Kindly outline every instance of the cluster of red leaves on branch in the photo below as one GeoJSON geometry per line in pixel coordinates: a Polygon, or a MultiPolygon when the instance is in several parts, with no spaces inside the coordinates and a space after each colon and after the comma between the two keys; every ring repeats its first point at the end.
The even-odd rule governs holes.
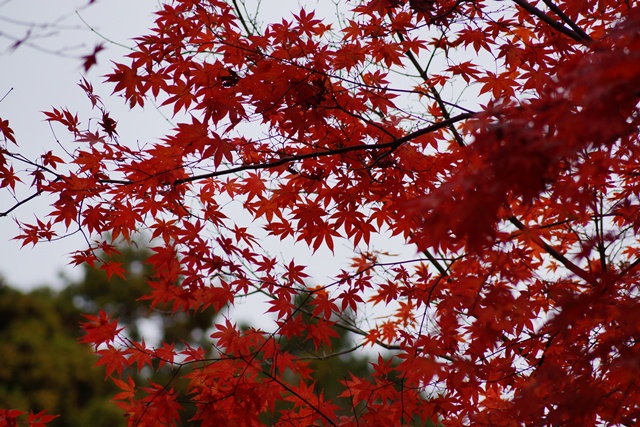
{"type": "Polygon", "coordinates": [[[26,414],[26,425],[29,427],[44,427],[51,421],[57,417],[57,415],[47,415],[45,411],[43,411],[36,413],[31,412],[27,414],[21,411],[13,409],[9,410],[4,409],[0,411],[0,427],[16,427],[20,425],[19,422],[26,414]]]}
{"type": "MultiPolygon", "coordinates": [[[[158,348],[127,340],[108,314],[87,318],[85,343],[92,344],[121,392],[115,398],[132,426],[176,424],[184,401],[198,406],[191,422],[205,426],[259,426],[268,418],[281,426],[424,425],[430,421],[450,425],[520,426],[635,425],[640,418],[640,245],[636,236],[640,228],[640,146],[638,142],[640,79],[640,14],[634,2],[554,0],[528,2],[375,0],[339,2],[346,15],[331,20],[302,9],[261,29],[233,0],[177,0],[163,5],[149,34],[137,38],[137,49],[106,78],[133,108],[153,99],[170,108],[179,122],[170,135],[141,147],[126,142],[88,81],[80,84],[103,117],[97,129],[81,130],[77,114],[55,108],[46,118],[69,129],[76,145],[67,161],[49,152],[38,161],[29,161],[3,147],[0,159],[1,186],[12,192],[20,178],[11,163],[28,163],[36,190],[56,197],[48,221],[22,225],[24,244],[55,237],[59,226],[78,228],[96,243],[74,255],[74,263],[90,262],[110,274],[123,274],[120,266],[96,259],[97,251],[113,251],[114,239],[148,238],[153,251],[148,300],[177,312],[193,313],[210,306],[217,310],[255,293],[266,296],[265,311],[276,315],[275,327],[241,329],[229,318],[212,327],[213,350],[165,342],[158,348]],[[347,329],[365,345],[388,350],[373,365],[373,378],[345,377],[343,395],[353,402],[349,416],[323,397],[305,360],[283,349],[281,341],[296,337],[311,343],[326,358],[337,328],[347,329]],[[273,237],[333,251],[337,240],[349,241],[354,250],[352,264],[343,266],[331,283],[315,283],[299,260],[270,254],[261,241],[273,237]],[[129,369],[160,369],[164,366],[186,367],[187,394],[182,396],[169,384],[138,385],[126,377],[129,369]],[[418,249],[419,256],[395,259],[375,247],[376,238],[389,234],[418,249]],[[445,99],[444,94],[470,87],[484,102],[445,99]],[[367,304],[386,311],[384,315],[362,320],[367,304]],[[241,207],[244,217],[224,208],[228,200],[241,207]],[[359,322],[345,323],[346,312],[354,313],[359,322]],[[302,294],[306,308],[295,303],[302,294]]],[[[5,141],[16,142],[7,121],[0,121],[5,141]]]]}

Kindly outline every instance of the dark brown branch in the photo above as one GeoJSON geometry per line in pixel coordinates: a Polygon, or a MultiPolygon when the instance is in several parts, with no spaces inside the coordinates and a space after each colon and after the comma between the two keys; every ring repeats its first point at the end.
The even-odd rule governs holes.
{"type": "MultiPolygon", "coordinates": [[[[447,103],[445,103],[440,94],[432,85],[429,89],[431,96],[436,102],[441,111],[444,118],[445,122],[451,120],[451,117],[447,109],[447,103]]],[[[428,81],[428,75],[426,70],[422,68],[416,57],[410,50],[405,53],[418,72],[420,76],[425,82],[428,81]]],[[[447,127],[453,135],[459,147],[465,147],[466,145],[462,137],[453,124],[455,123],[450,123],[447,127]]],[[[400,41],[404,41],[404,38],[400,32],[396,32],[397,35],[400,41]]]]}
{"type": "Polygon", "coordinates": [[[263,369],[261,369],[262,373],[273,381],[277,383],[287,391],[315,410],[319,416],[326,420],[329,424],[335,427],[339,427],[334,421],[321,411],[319,407],[313,404],[307,399],[303,396],[298,393],[282,381],[275,376],[263,369]]]}
{"type": "Polygon", "coordinates": [[[534,233],[530,233],[528,227],[521,222],[518,218],[511,216],[508,219],[512,224],[525,233],[533,242],[544,250],[550,255],[564,265],[568,269],[589,284],[596,287],[598,283],[594,276],[588,273],[579,267],[534,233]]]}
{"type": "Polygon", "coordinates": [[[596,196],[599,200],[598,207],[598,211],[594,217],[594,222],[597,239],[597,248],[600,260],[601,269],[606,272],[608,268],[607,261],[606,252],[605,233],[605,229],[604,220],[601,214],[603,213],[604,209],[604,203],[603,196],[600,192],[600,194],[596,196]]]}
{"type": "Polygon", "coordinates": [[[22,200],[16,202],[12,207],[7,210],[3,212],[0,212],[0,217],[4,217],[8,215],[13,211],[22,205],[39,196],[44,192],[40,190],[30,196],[22,200]]]}
{"type": "Polygon", "coordinates": [[[248,36],[252,36],[254,34],[253,33],[249,28],[246,22],[238,4],[236,0],[232,0],[233,6],[235,10],[237,16],[246,32],[248,36]]]}
{"type": "Polygon", "coordinates": [[[542,11],[534,6],[528,3],[524,0],[513,0],[514,2],[528,12],[537,17],[541,20],[549,25],[556,30],[566,35],[576,41],[584,45],[588,45],[591,39],[586,39],[579,34],[573,30],[567,28],[563,25],[547,15],[542,11]]]}
{"type": "MultiPolygon", "coordinates": [[[[385,143],[375,144],[365,144],[343,147],[335,149],[284,157],[280,159],[265,163],[257,164],[243,165],[223,170],[200,175],[196,175],[174,181],[172,184],[177,185],[209,178],[233,174],[245,171],[269,169],[306,159],[332,156],[357,151],[361,151],[376,150],[388,148],[395,148],[414,139],[461,121],[473,117],[472,113],[462,113],[447,120],[419,129],[404,136],[385,143]]],[[[106,179],[98,181],[101,183],[129,185],[136,183],[135,181],[106,179]]]]}
{"type": "Polygon", "coordinates": [[[640,265],[640,257],[638,258],[637,258],[631,263],[627,265],[623,268],[621,270],[617,277],[621,278],[640,265]]]}
{"type": "Polygon", "coordinates": [[[594,40],[572,20],[555,4],[550,0],[543,0],[543,1],[551,11],[555,13],[558,17],[568,25],[581,37],[586,41],[591,42],[594,40]]]}
{"type": "Polygon", "coordinates": [[[423,250],[422,252],[427,258],[435,267],[443,277],[447,277],[449,275],[448,271],[449,267],[445,269],[435,257],[427,250],[423,250]]]}
{"type": "Polygon", "coordinates": [[[332,358],[337,357],[351,353],[364,346],[364,342],[351,348],[338,352],[327,354],[321,356],[317,355],[302,357],[298,357],[298,360],[326,360],[332,358]]]}
{"type": "MultiPolygon", "coordinates": [[[[0,212],[0,218],[8,216],[10,213],[18,208],[22,205],[30,201],[43,194],[44,190],[39,190],[31,195],[23,199],[18,201],[12,206],[7,210],[3,212],[0,212]]],[[[34,163],[28,162],[33,165],[39,168],[48,172],[53,173],[45,167],[34,163]]],[[[56,182],[63,178],[60,175],[56,174],[56,178],[50,182],[56,182]]]]}

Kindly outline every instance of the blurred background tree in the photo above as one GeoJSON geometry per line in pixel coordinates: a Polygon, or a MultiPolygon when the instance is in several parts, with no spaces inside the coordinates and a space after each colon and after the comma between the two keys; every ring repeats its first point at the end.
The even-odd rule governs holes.
{"type": "MultiPolygon", "coordinates": [[[[51,422],[50,427],[104,427],[123,426],[127,424],[121,410],[108,400],[119,391],[109,382],[105,382],[104,368],[94,366],[97,359],[90,349],[76,341],[81,335],[80,322],[84,321],[82,314],[95,314],[101,308],[119,318],[130,340],[139,340],[149,333],[154,341],[175,342],[178,348],[183,341],[200,345],[207,340],[206,329],[212,325],[215,314],[212,310],[201,311],[195,316],[173,315],[162,307],[151,309],[148,303],[137,301],[146,293],[145,276],[149,271],[144,262],[149,255],[147,249],[120,248],[120,253],[113,257],[127,271],[124,278],[114,276],[109,280],[105,272],[83,265],[84,273],[81,281],[70,283],[59,292],[45,287],[24,293],[0,281],[0,407],[36,411],[44,410],[61,416],[51,422]]],[[[137,383],[146,384],[148,379],[158,383],[168,384],[174,373],[168,368],[157,372],[131,373],[137,383]]],[[[184,422],[189,418],[190,408],[185,408],[184,422]]],[[[181,384],[171,384],[176,389],[181,384]]]]}
{"type": "MultiPolygon", "coordinates": [[[[350,351],[356,349],[353,337],[348,330],[334,327],[337,336],[331,338],[331,352],[327,352],[327,345],[315,346],[308,328],[299,335],[288,339],[283,336],[278,337],[283,352],[295,355],[302,360],[308,360],[312,378],[316,381],[314,392],[340,407],[338,415],[352,414],[361,408],[354,408],[350,398],[338,398],[347,388],[340,382],[350,378],[350,373],[361,378],[368,378],[372,373],[369,358],[364,356],[359,352],[350,351]]],[[[302,291],[295,299],[294,305],[299,308],[293,315],[294,319],[301,320],[303,325],[311,326],[317,324],[317,319],[311,315],[313,308],[310,296],[302,291]]],[[[278,418],[278,410],[283,409],[288,404],[280,402],[276,407],[275,414],[264,413],[262,419],[265,424],[274,424],[278,418]]],[[[344,317],[345,324],[350,324],[353,320],[347,312],[344,317]]],[[[295,379],[291,377],[290,382],[295,383],[295,379]]]]}
{"type": "MultiPolygon", "coordinates": [[[[0,281],[0,385],[0,408],[12,408],[36,411],[47,409],[47,413],[60,414],[49,427],[108,427],[126,426],[126,421],[120,409],[108,400],[119,391],[110,383],[105,381],[104,367],[94,367],[96,358],[88,348],[76,342],[81,335],[79,324],[84,321],[82,314],[96,314],[100,308],[119,318],[129,339],[173,343],[178,347],[185,342],[215,351],[207,332],[215,320],[216,313],[210,309],[198,312],[195,316],[172,315],[171,310],[165,307],[150,308],[148,302],[139,300],[147,291],[144,277],[150,273],[144,260],[151,254],[145,249],[119,248],[120,253],[113,257],[126,271],[124,279],[113,275],[109,281],[104,271],[84,265],[82,280],[68,283],[60,292],[45,287],[24,293],[0,281]]],[[[314,377],[318,382],[317,393],[324,393],[327,399],[333,399],[345,390],[340,381],[347,378],[350,372],[360,377],[371,372],[367,357],[357,357],[348,351],[354,343],[348,331],[337,329],[339,337],[333,338],[333,354],[326,354],[322,348],[316,349],[311,341],[297,338],[288,341],[284,344],[298,355],[309,358],[314,377]]],[[[146,384],[148,380],[180,389],[185,385],[172,382],[174,371],[166,365],[160,372],[143,371],[140,375],[131,373],[138,384],[146,384]]],[[[337,400],[345,414],[354,410],[349,399],[337,400]]],[[[195,409],[185,405],[182,425],[188,425],[188,421],[195,409]]],[[[314,319],[305,312],[302,297],[297,303],[303,306],[297,315],[304,316],[304,321],[313,323],[314,319]]]]}
{"type": "MultiPolygon", "coordinates": [[[[327,346],[322,345],[318,348],[314,345],[308,329],[297,336],[290,339],[279,338],[285,352],[295,355],[304,360],[308,360],[311,375],[316,382],[315,393],[322,393],[325,399],[339,406],[338,415],[347,415],[358,414],[365,409],[363,402],[354,407],[352,400],[348,397],[340,397],[347,389],[342,381],[350,378],[352,373],[355,377],[373,382],[373,371],[371,363],[378,360],[372,360],[361,351],[354,351],[359,349],[357,337],[347,329],[338,327],[333,327],[338,336],[331,338],[331,352],[327,352],[327,346]]],[[[294,303],[299,309],[295,312],[294,317],[300,317],[304,325],[312,325],[317,323],[317,318],[311,315],[313,308],[312,299],[305,292],[298,294],[294,303]]],[[[399,390],[403,387],[404,380],[398,377],[396,371],[391,371],[387,378],[391,386],[399,390]]],[[[339,320],[341,325],[352,325],[356,330],[355,316],[346,310],[339,320]]],[[[414,427],[435,427],[434,423],[428,420],[423,421],[416,415],[413,420],[414,427]]],[[[393,359],[393,352],[389,352],[384,358],[391,361],[392,366],[397,364],[397,359],[393,359]]],[[[276,420],[275,416],[265,416],[264,420],[276,420]]]]}
{"type": "Polygon", "coordinates": [[[38,289],[25,294],[2,283],[0,289],[0,407],[37,411],[47,409],[48,413],[61,415],[50,423],[50,427],[82,427],[90,425],[94,427],[123,426],[127,424],[118,408],[111,404],[107,398],[117,390],[109,383],[104,381],[104,370],[94,368],[95,358],[89,348],[81,345],[77,341],[80,330],[78,324],[81,320],[80,311],[68,300],[48,289],[38,289]]]}

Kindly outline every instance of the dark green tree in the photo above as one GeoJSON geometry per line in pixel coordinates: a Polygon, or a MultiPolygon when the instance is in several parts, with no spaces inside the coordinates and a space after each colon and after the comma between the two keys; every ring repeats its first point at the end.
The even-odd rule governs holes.
{"type": "MultiPolygon", "coordinates": [[[[151,307],[138,301],[146,292],[145,276],[150,273],[145,261],[149,254],[147,250],[127,247],[110,256],[110,260],[121,263],[124,271],[124,277],[114,275],[109,279],[105,271],[84,266],[81,279],[67,285],[60,293],[44,287],[24,294],[0,281],[0,408],[14,408],[36,412],[46,409],[48,413],[59,414],[49,427],[110,427],[127,425],[122,411],[109,401],[118,392],[112,383],[105,380],[104,369],[95,369],[96,357],[89,347],[77,344],[81,334],[80,323],[84,321],[82,314],[97,313],[100,308],[119,317],[129,339],[136,341],[144,338],[143,321],[148,320],[156,338],[165,342],[175,342],[177,348],[184,342],[203,347],[208,339],[206,330],[211,327],[216,313],[209,309],[188,317],[183,311],[174,316],[166,307],[151,307]]],[[[171,382],[174,372],[168,366],[148,377],[146,372],[132,374],[136,383],[146,385],[148,380],[178,388],[184,385],[171,382]]],[[[187,404],[183,420],[186,424],[191,412],[187,404]]],[[[105,259],[105,253],[99,257],[105,259]]]]}
{"type": "MultiPolygon", "coordinates": [[[[335,334],[331,339],[331,351],[326,344],[319,344],[313,338],[312,328],[318,323],[318,319],[312,315],[313,305],[313,299],[306,293],[302,292],[295,297],[294,303],[298,308],[292,318],[292,322],[301,325],[304,330],[300,335],[289,336],[285,333],[277,338],[283,349],[309,363],[308,367],[315,384],[314,392],[328,400],[332,400],[338,407],[341,414],[350,414],[359,408],[354,408],[353,403],[349,398],[339,397],[346,389],[342,381],[349,379],[351,374],[364,378],[370,377],[372,373],[369,358],[354,350],[358,349],[348,329],[334,327],[335,334]]],[[[272,414],[263,412],[262,417],[264,423],[270,425],[276,423],[278,410],[272,414]]],[[[342,320],[347,324],[353,322],[353,318],[347,312],[342,320]]],[[[286,407],[290,403],[280,403],[278,409],[286,407]]],[[[269,372],[270,366],[265,366],[265,370],[269,372]]]]}
{"type": "MultiPolygon", "coordinates": [[[[154,306],[142,297],[150,291],[146,281],[152,272],[146,262],[151,253],[146,249],[131,245],[119,247],[115,252],[108,254],[99,254],[98,258],[109,264],[118,263],[124,272],[122,276],[113,273],[110,278],[105,270],[83,265],[84,273],[82,279],[69,285],[61,292],[60,297],[70,302],[84,313],[95,314],[101,309],[111,315],[118,317],[128,339],[139,342],[144,339],[148,344],[155,345],[161,342],[174,344],[176,348],[183,348],[185,344],[202,347],[212,353],[214,349],[207,333],[212,326],[217,313],[211,308],[188,314],[182,311],[173,313],[170,307],[158,305],[154,306]],[[153,336],[144,336],[151,329],[153,336]]],[[[159,369],[139,371],[131,370],[130,374],[138,385],[147,386],[150,381],[168,386],[186,394],[186,381],[176,381],[176,367],[168,364],[159,369]]],[[[182,418],[183,425],[187,425],[196,408],[193,403],[181,402],[184,407],[182,418]]],[[[184,373],[190,369],[189,365],[178,368],[184,373]]]]}
{"type": "MultiPolygon", "coordinates": [[[[83,266],[83,274],[80,280],[70,283],[59,292],[44,288],[25,293],[0,284],[0,361],[0,407],[22,408],[36,411],[46,409],[61,416],[51,423],[51,427],[110,426],[123,426],[127,424],[120,409],[108,401],[117,391],[111,383],[105,381],[104,369],[95,369],[96,358],[88,348],[77,343],[81,335],[79,325],[84,319],[82,313],[95,314],[101,309],[118,317],[129,339],[137,341],[145,338],[144,320],[151,321],[157,339],[180,346],[184,342],[210,349],[209,357],[216,357],[216,351],[209,340],[207,331],[213,324],[216,313],[209,309],[188,317],[183,311],[173,316],[169,307],[152,307],[139,301],[147,291],[146,277],[151,273],[145,261],[149,254],[148,250],[126,247],[111,256],[109,261],[121,263],[125,277],[114,275],[109,279],[104,270],[83,266]]],[[[346,390],[342,382],[352,374],[362,378],[372,374],[369,358],[350,351],[354,347],[353,338],[347,329],[337,329],[333,339],[330,353],[325,345],[317,347],[309,336],[281,338],[290,351],[309,361],[316,384],[316,392],[324,394],[327,399],[334,399],[346,415],[354,410],[350,398],[336,398],[346,390]]],[[[144,386],[148,380],[178,389],[184,388],[185,384],[175,382],[175,370],[166,364],[162,370],[152,372],[132,373],[135,382],[144,386]]],[[[301,307],[297,314],[305,324],[311,325],[318,321],[310,315],[308,302],[304,302],[305,295],[299,295],[297,303],[301,307]]],[[[183,401],[185,408],[182,419],[186,426],[195,409],[183,401]]],[[[343,319],[343,324],[353,320],[343,319]]]]}
{"type": "Polygon", "coordinates": [[[19,292],[0,282],[0,407],[40,411],[61,415],[50,423],[50,427],[110,427],[127,425],[121,413],[109,400],[116,389],[104,380],[104,370],[93,368],[96,359],[88,347],[78,345],[80,312],[70,301],[48,289],[40,289],[27,293],[19,292]]]}

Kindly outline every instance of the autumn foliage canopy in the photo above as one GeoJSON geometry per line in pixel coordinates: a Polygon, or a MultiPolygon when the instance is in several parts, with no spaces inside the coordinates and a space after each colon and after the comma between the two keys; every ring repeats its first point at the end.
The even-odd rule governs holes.
{"type": "MultiPolygon", "coordinates": [[[[149,32],[136,38],[136,49],[117,63],[103,81],[79,82],[89,99],[85,113],[55,107],[44,113],[62,141],[35,160],[23,157],[5,111],[1,121],[0,182],[3,191],[14,194],[24,188],[53,198],[51,209],[34,218],[24,202],[2,210],[18,218],[25,246],[80,229],[88,244],[71,255],[73,264],[89,263],[111,275],[124,275],[121,265],[107,258],[121,241],[151,247],[147,300],[155,307],[190,315],[210,307],[224,314],[229,307],[253,309],[260,320],[252,327],[241,327],[232,315],[219,317],[209,331],[211,347],[192,346],[185,339],[153,345],[130,340],[110,313],[86,316],[83,342],[93,346],[107,374],[122,391],[113,397],[131,426],[174,426],[185,406],[194,405],[190,426],[389,426],[441,424],[447,426],[628,426],[640,423],[640,145],[638,139],[640,84],[640,7],[635,0],[512,0],[365,0],[311,3],[300,9],[296,2],[266,2],[255,16],[250,1],[178,0],[163,3],[149,32]],[[311,360],[334,357],[332,338],[347,330],[355,351],[372,355],[372,375],[338,377],[351,408],[337,406],[314,380],[311,360]],[[173,131],[149,141],[130,141],[116,126],[128,117],[114,117],[102,102],[111,91],[134,109],[154,103],[171,116],[173,131]],[[135,384],[128,372],[175,368],[174,382],[135,384]],[[314,345],[315,356],[295,354],[286,344],[295,338],[314,345]],[[332,277],[311,277],[312,265],[320,264],[332,277]]],[[[0,426],[12,426],[20,413],[4,411],[0,426]]]]}

